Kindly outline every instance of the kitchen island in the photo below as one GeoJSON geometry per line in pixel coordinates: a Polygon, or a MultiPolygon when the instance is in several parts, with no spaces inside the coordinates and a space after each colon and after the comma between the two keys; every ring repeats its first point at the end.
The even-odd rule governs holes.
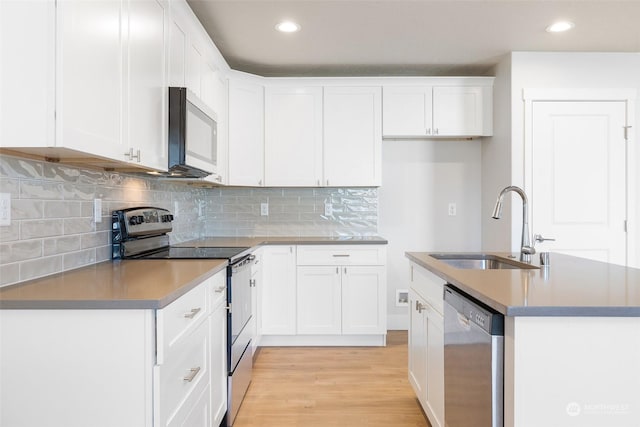
{"type": "MultiPolygon", "coordinates": [[[[424,277],[428,283],[427,287],[415,286],[428,301],[447,282],[505,316],[504,361],[504,426],[509,427],[570,426],[591,427],[627,427],[640,425],[640,310],[640,270],[555,253],[551,253],[551,265],[544,267],[534,262],[531,269],[481,270],[455,268],[427,253],[406,253],[411,263],[412,277],[424,277]]],[[[440,400],[432,394],[429,402],[438,404],[440,400]]],[[[512,254],[493,254],[511,258],[512,254]]]]}

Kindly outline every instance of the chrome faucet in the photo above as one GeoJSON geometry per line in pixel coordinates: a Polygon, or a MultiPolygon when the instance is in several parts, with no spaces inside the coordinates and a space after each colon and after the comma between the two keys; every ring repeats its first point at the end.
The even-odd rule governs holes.
{"type": "Polygon", "coordinates": [[[520,188],[516,186],[508,186],[501,191],[497,199],[492,216],[495,219],[500,219],[502,215],[502,209],[503,199],[505,194],[512,191],[515,192],[521,196],[523,203],[523,218],[521,242],[521,250],[520,261],[525,262],[531,262],[531,255],[535,253],[535,248],[531,244],[529,235],[528,216],[528,200],[524,191],[520,188]]]}

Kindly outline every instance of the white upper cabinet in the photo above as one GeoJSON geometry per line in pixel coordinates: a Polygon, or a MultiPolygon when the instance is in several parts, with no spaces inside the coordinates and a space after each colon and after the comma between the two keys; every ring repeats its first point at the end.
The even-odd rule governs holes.
{"type": "Polygon", "coordinates": [[[85,2],[79,1],[57,2],[57,87],[57,131],[56,146],[91,152],[96,155],[123,161],[130,160],[128,142],[124,139],[123,106],[127,33],[128,18],[124,1],[85,2]]]}
{"type": "Polygon", "coordinates": [[[264,112],[264,90],[262,84],[240,76],[232,76],[229,81],[229,115],[228,166],[228,184],[244,186],[264,186],[264,134],[263,130],[264,112]]]}
{"type": "Polygon", "coordinates": [[[400,86],[398,87],[384,87],[383,98],[383,131],[385,136],[400,136],[404,137],[417,135],[421,136],[430,135],[433,126],[432,109],[433,97],[432,88],[429,86],[400,86]]]}
{"type": "Polygon", "coordinates": [[[381,186],[381,87],[324,87],[324,186],[381,186]]]}
{"type": "Polygon", "coordinates": [[[128,112],[124,116],[128,118],[128,146],[140,151],[140,162],[161,171],[167,167],[168,157],[167,126],[167,101],[165,57],[167,34],[168,9],[164,0],[137,0],[129,2],[129,26],[128,59],[129,67],[128,112]]]}
{"type": "Polygon", "coordinates": [[[268,86],[265,91],[265,186],[317,186],[321,184],[322,176],[322,87],[268,86]]]}
{"type": "Polygon", "coordinates": [[[456,80],[447,83],[443,78],[434,85],[426,83],[414,85],[396,84],[385,85],[383,92],[383,137],[388,138],[421,138],[490,136],[492,132],[492,92],[493,78],[473,78],[473,82],[460,82],[456,80]]]}
{"type": "Polygon", "coordinates": [[[169,50],[168,57],[168,86],[175,87],[186,87],[186,62],[187,42],[188,38],[187,31],[187,22],[181,10],[177,7],[175,1],[172,5],[169,26],[169,39],[168,46],[169,50]]]}
{"type": "Polygon", "coordinates": [[[55,74],[55,3],[48,2],[0,1],[0,147],[49,147],[55,144],[54,132],[55,74]]]}
{"type": "Polygon", "coordinates": [[[165,112],[167,9],[166,0],[115,0],[98,2],[90,1],[2,2],[2,111],[0,119],[3,123],[1,146],[39,156],[100,166],[166,170],[165,112]]]}

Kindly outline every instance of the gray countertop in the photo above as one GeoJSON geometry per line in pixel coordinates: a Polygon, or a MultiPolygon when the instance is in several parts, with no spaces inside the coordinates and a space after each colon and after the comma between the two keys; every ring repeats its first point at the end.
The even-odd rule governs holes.
{"type": "MultiPolygon", "coordinates": [[[[475,270],[454,268],[424,252],[407,252],[406,257],[499,312],[508,316],[640,316],[640,269],[631,268],[555,253],[550,254],[551,266],[532,269],[500,270],[475,270]]],[[[508,256],[512,254],[494,253],[499,256],[508,256]]],[[[535,260],[531,265],[540,266],[535,260]]]]}
{"type": "MultiPolygon", "coordinates": [[[[167,305],[203,281],[226,267],[228,261],[211,259],[193,260],[147,260],[134,260],[109,261],[21,283],[0,288],[0,309],[158,309],[167,305]]],[[[211,237],[185,242],[178,246],[250,247],[256,248],[262,245],[278,245],[379,244],[387,244],[386,240],[378,236],[364,237],[298,237],[281,236],[277,237],[211,237]]]]}
{"type": "Polygon", "coordinates": [[[136,260],[110,261],[57,274],[11,286],[0,288],[0,308],[5,309],[158,309],[164,307],[202,282],[225,268],[227,264],[226,260],[159,260],[136,260]]]}

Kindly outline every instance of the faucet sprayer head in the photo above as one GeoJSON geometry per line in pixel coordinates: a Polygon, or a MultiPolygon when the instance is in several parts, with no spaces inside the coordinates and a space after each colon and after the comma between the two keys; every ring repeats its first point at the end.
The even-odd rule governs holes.
{"type": "Polygon", "coordinates": [[[502,201],[502,197],[498,197],[498,198],[495,205],[492,216],[493,219],[500,219],[502,215],[502,208],[503,204],[502,201]]]}

